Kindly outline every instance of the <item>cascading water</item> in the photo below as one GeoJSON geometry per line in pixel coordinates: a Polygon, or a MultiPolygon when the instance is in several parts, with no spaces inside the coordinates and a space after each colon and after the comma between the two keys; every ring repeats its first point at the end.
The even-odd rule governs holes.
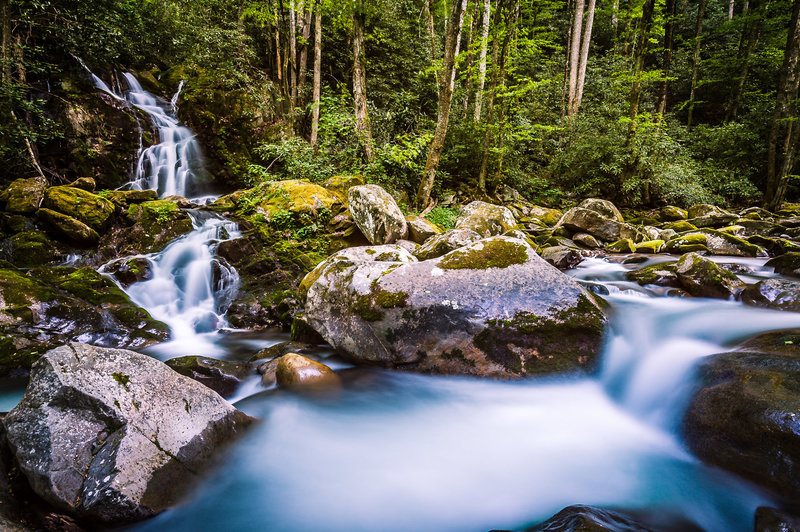
{"type": "MultiPolygon", "coordinates": [[[[163,251],[146,256],[152,267],[152,278],[132,285],[125,290],[133,301],[150,312],[153,317],[169,324],[172,334],[171,341],[153,348],[153,353],[173,356],[187,354],[218,354],[213,340],[216,332],[228,325],[223,315],[238,287],[239,279],[235,269],[213,255],[219,241],[240,237],[237,225],[212,212],[189,211],[195,230],[169,244],[163,251]]],[[[169,103],[160,100],[145,90],[131,73],[122,74],[129,89],[118,94],[89,70],[97,88],[147,113],[158,133],[158,143],[140,150],[135,176],[126,186],[132,190],[156,189],[160,197],[179,195],[203,205],[217,196],[191,196],[198,191],[198,177],[204,173],[202,156],[194,134],[177,120],[177,105],[183,81],[169,103]]]]}

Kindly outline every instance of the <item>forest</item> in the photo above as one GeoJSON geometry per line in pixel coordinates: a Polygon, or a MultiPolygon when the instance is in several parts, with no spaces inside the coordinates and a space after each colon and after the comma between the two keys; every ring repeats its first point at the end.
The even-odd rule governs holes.
{"type": "Polygon", "coordinates": [[[172,83],[186,79],[182,117],[202,138],[221,190],[292,176],[320,182],[335,174],[360,174],[405,196],[407,205],[421,210],[450,191],[473,196],[496,194],[508,185],[530,200],[555,205],[588,196],[605,197],[628,206],[701,203],[774,206],[797,195],[795,173],[799,22],[797,3],[773,0],[719,2],[656,0],[623,2],[479,0],[458,3],[430,0],[368,1],[281,0],[276,2],[143,0],[110,1],[3,0],[3,17],[2,146],[0,154],[6,180],[42,173],[53,182],[74,180],[81,168],[66,168],[56,160],[68,134],[57,112],[58,100],[81,88],[64,80],[83,76],[77,57],[95,70],[113,73],[115,69],[148,72],[172,83]]]}

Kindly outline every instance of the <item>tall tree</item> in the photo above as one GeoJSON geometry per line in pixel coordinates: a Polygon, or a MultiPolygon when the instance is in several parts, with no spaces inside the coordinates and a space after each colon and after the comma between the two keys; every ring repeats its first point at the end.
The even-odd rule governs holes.
{"type": "Polygon", "coordinates": [[[446,28],[445,44],[439,86],[437,124],[433,139],[429,148],[422,180],[416,198],[416,205],[422,209],[426,208],[430,202],[430,197],[433,186],[447,131],[454,87],[456,59],[460,42],[460,35],[466,8],[467,0],[453,0],[450,16],[446,28]]]}
{"type": "Polygon", "coordinates": [[[780,206],[784,198],[790,174],[794,164],[797,141],[797,109],[798,85],[800,81],[800,72],[798,72],[798,60],[800,56],[800,0],[794,0],[781,72],[776,94],[776,100],[768,142],[768,152],[767,175],[764,203],[766,208],[773,210],[780,206]],[[778,144],[781,131],[785,134],[782,153],[783,160],[779,162],[778,144]]]}
{"type": "Polygon", "coordinates": [[[663,52],[663,80],[659,97],[658,111],[662,118],[666,112],[669,82],[669,78],[671,73],[674,41],[675,17],[676,0],[666,0],[664,9],[665,25],[665,30],[663,52]]]}
{"type": "Polygon", "coordinates": [[[487,66],[487,58],[490,20],[491,16],[491,0],[484,0],[484,7],[481,37],[481,46],[479,59],[478,76],[478,86],[476,90],[474,116],[474,122],[479,122],[481,118],[483,97],[487,66]]]}
{"type": "Polygon", "coordinates": [[[374,150],[367,104],[366,87],[366,74],[364,60],[365,20],[366,16],[363,0],[357,0],[352,18],[353,26],[353,90],[355,105],[356,128],[364,143],[365,153],[368,161],[372,161],[374,150]]]}
{"type": "Polygon", "coordinates": [[[310,141],[312,147],[317,148],[319,125],[321,94],[321,70],[322,48],[322,3],[321,1],[316,4],[315,15],[314,65],[313,82],[313,98],[311,136],[310,141]]]}
{"type": "Polygon", "coordinates": [[[584,90],[586,73],[587,66],[595,11],[596,0],[590,0],[586,13],[586,18],[581,46],[581,51],[579,59],[577,85],[575,99],[571,104],[571,116],[576,115],[581,104],[584,90]]]}
{"type": "Polygon", "coordinates": [[[703,29],[703,20],[705,12],[705,0],[698,0],[698,7],[695,34],[695,38],[692,66],[692,75],[690,85],[690,94],[688,108],[687,127],[690,128],[692,127],[696,90],[698,81],[701,46],[701,41],[703,29]]]}
{"type": "Polygon", "coordinates": [[[739,53],[737,58],[739,66],[739,74],[731,88],[731,93],[725,119],[726,122],[737,116],[741,99],[751,64],[751,59],[761,36],[764,22],[771,0],[767,0],[764,5],[761,0],[753,0],[752,4],[748,3],[745,7],[743,15],[747,17],[741,40],[739,53]]]}
{"type": "Polygon", "coordinates": [[[572,25],[569,54],[569,71],[567,101],[567,115],[572,117],[577,97],[578,76],[580,57],[581,41],[585,4],[585,0],[575,0],[574,5],[575,5],[572,25]]]}

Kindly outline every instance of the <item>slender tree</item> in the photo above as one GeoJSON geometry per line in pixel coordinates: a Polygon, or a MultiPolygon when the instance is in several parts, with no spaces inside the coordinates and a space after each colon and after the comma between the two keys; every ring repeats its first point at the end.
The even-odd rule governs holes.
{"type": "Polygon", "coordinates": [[[367,104],[366,87],[366,74],[364,62],[365,12],[363,0],[357,0],[352,18],[353,26],[353,89],[355,105],[356,128],[361,136],[364,143],[366,157],[368,161],[372,160],[374,151],[367,104]]]}
{"type": "Polygon", "coordinates": [[[578,89],[577,90],[581,42],[585,4],[585,0],[575,0],[575,8],[571,33],[571,40],[569,58],[569,73],[567,103],[567,115],[572,116],[574,112],[578,89]]]}
{"type": "Polygon", "coordinates": [[[703,29],[703,20],[705,12],[705,0],[699,0],[696,24],[695,35],[694,49],[692,65],[692,74],[690,86],[690,94],[688,108],[687,127],[691,129],[693,120],[693,115],[695,104],[695,97],[699,74],[699,69],[701,46],[701,41],[703,29]]]}
{"type": "Polygon", "coordinates": [[[478,75],[478,86],[476,90],[474,116],[474,122],[480,122],[482,110],[483,94],[485,83],[487,64],[487,57],[489,34],[489,30],[491,14],[491,0],[484,0],[484,7],[481,37],[481,46],[479,58],[478,75]]]}
{"type": "Polygon", "coordinates": [[[416,199],[417,206],[422,209],[428,206],[447,131],[454,87],[456,60],[459,46],[460,34],[466,8],[467,0],[453,0],[451,12],[446,27],[445,45],[440,78],[438,103],[437,124],[433,139],[429,148],[425,168],[416,199]]]}
{"type": "Polygon", "coordinates": [[[663,80],[659,97],[658,112],[661,117],[665,116],[668,95],[669,79],[671,73],[674,41],[675,17],[676,0],[666,0],[664,10],[665,24],[665,28],[663,56],[663,80]]]}
{"type": "Polygon", "coordinates": [[[595,10],[596,0],[590,0],[586,12],[586,18],[581,47],[578,69],[578,77],[575,100],[571,107],[571,116],[577,115],[580,106],[582,102],[589,52],[589,48],[591,39],[595,10]]]}
{"type": "Polygon", "coordinates": [[[321,1],[316,4],[314,26],[315,26],[314,57],[313,90],[313,98],[311,136],[310,141],[312,146],[316,151],[317,147],[319,126],[321,94],[321,70],[322,48],[322,3],[321,1]]]}

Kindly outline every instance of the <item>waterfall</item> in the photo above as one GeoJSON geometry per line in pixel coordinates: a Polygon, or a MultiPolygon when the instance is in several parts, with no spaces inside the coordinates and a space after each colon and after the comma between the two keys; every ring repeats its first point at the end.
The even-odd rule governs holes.
{"type": "MultiPolygon", "coordinates": [[[[189,211],[194,230],[170,243],[164,250],[144,256],[151,264],[151,277],[123,289],[135,303],[146,309],[155,318],[169,325],[173,336],[169,342],[152,348],[154,354],[169,356],[192,354],[216,354],[218,350],[214,342],[217,331],[228,326],[224,314],[240,286],[238,273],[222,259],[215,257],[216,246],[222,241],[240,237],[238,226],[213,212],[189,211]]],[[[161,198],[175,195],[187,197],[196,203],[205,204],[217,196],[191,196],[199,190],[199,176],[204,173],[203,158],[194,134],[177,120],[177,103],[184,84],[183,80],[169,102],[161,100],[145,90],[131,73],[122,74],[129,89],[117,93],[76,58],[87,71],[98,89],[145,112],[158,132],[158,143],[140,149],[135,175],[125,188],[136,190],[155,189],[161,198]]],[[[99,269],[104,272],[106,264],[99,269]]]]}

